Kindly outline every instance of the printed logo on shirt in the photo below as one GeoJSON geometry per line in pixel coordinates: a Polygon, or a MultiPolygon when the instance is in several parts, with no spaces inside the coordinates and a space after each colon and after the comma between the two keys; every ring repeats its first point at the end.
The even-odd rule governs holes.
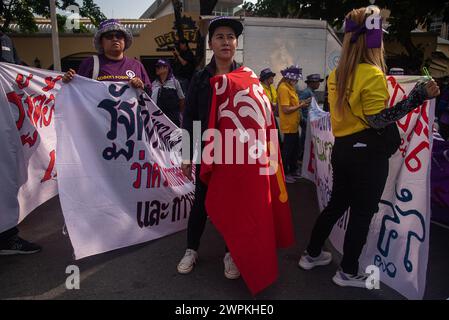
{"type": "Polygon", "coordinates": [[[131,70],[127,70],[126,73],[127,76],[131,79],[135,78],[136,76],[135,72],[134,72],[131,70]]]}
{"type": "Polygon", "coordinates": [[[129,77],[127,76],[120,76],[107,75],[103,76],[100,76],[96,79],[99,81],[115,81],[113,80],[121,81],[125,81],[129,80],[129,77]]]}
{"type": "Polygon", "coordinates": [[[11,48],[10,47],[2,46],[2,50],[5,51],[11,51],[11,48]]]}

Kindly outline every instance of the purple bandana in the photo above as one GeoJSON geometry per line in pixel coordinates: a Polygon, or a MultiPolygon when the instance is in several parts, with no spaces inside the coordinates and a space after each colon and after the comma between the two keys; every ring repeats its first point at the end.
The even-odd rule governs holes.
{"type": "Polygon", "coordinates": [[[373,24],[369,30],[366,26],[366,19],[361,26],[352,20],[348,19],[345,20],[345,33],[353,32],[351,39],[351,43],[355,43],[361,34],[366,33],[366,42],[367,48],[380,48],[382,41],[382,20],[380,17],[380,27],[376,28],[373,24]]]}

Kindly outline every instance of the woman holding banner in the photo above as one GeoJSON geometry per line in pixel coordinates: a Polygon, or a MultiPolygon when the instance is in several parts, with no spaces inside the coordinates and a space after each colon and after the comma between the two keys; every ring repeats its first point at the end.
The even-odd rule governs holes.
{"type": "Polygon", "coordinates": [[[386,104],[389,98],[385,73],[386,69],[382,36],[382,26],[379,7],[374,6],[351,11],[346,17],[344,38],[341,58],[338,67],[330,75],[328,81],[331,122],[335,143],[332,151],[333,185],[330,201],[319,217],[314,227],[307,249],[300,259],[299,266],[307,271],[315,267],[329,264],[333,258],[330,253],[322,250],[325,241],[330,234],[335,224],[345,213],[350,206],[351,211],[344,241],[343,256],[340,268],[332,279],[339,286],[348,286],[365,288],[367,276],[359,271],[358,260],[366,240],[373,215],[378,211],[378,204],[382,195],[388,175],[389,165],[389,156],[397,150],[386,142],[397,129],[395,123],[425,101],[439,95],[439,88],[433,79],[418,83],[412,91],[407,99],[387,109],[386,104]]]}
{"type": "MultiPolygon", "coordinates": [[[[132,87],[146,91],[151,96],[151,84],[150,79],[144,67],[140,61],[125,56],[125,51],[132,46],[133,38],[132,33],[116,19],[110,19],[102,22],[99,27],[94,37],[94,45],[99,54],[89,57],[82,61],[78,71],[79,75],[99,81],[105,81],[128,82],[132,87]]],[[[63,76],[63,82],[68,83],[73,79],[76,73],[72,68],[63,76]]]]}

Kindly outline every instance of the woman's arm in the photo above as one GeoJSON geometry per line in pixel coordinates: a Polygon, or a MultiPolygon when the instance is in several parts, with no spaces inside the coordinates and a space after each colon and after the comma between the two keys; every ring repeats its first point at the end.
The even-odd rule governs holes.
{"type": "Polygon", "coordinates": [[[299,102],[299,105],[295,106],[291,106],[283,105],[281,106],[282,110],[285,114],[290,114],[296,111],[301,108],[307,107],[309,102],[307,101],[309,100],[304,100],[299,102]]]}
{"type": "Polygon", "coordinates": [[[365,116],[369,126],[375,129],[381,129],[386,127],[386,126],[399,120],[416,108],[424,103],[425,100],[430,99],[438,95],[439,95],[439,88],[433,80],[426,83],[418,83],[413,89],[410,93],[407,99],[397,103],[394,107],[385,109],[379,113],[374,115],[369,115],[365,116]]]}

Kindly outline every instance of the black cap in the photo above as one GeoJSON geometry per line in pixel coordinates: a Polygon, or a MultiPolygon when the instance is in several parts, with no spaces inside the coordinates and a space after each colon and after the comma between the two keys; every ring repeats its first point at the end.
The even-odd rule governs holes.
{"type": "Polygon", "coordinates": [[[241,22],[235,19],[228,17],[217,17],[217,18],[212,19],[209,25],[209,37],[211,37],[214,33],[217,28],[223,26],[227,26],[231,28],[235,33],[236,37],[238,37],[242,34],[243,30],[243,26],[241,22]]]}

